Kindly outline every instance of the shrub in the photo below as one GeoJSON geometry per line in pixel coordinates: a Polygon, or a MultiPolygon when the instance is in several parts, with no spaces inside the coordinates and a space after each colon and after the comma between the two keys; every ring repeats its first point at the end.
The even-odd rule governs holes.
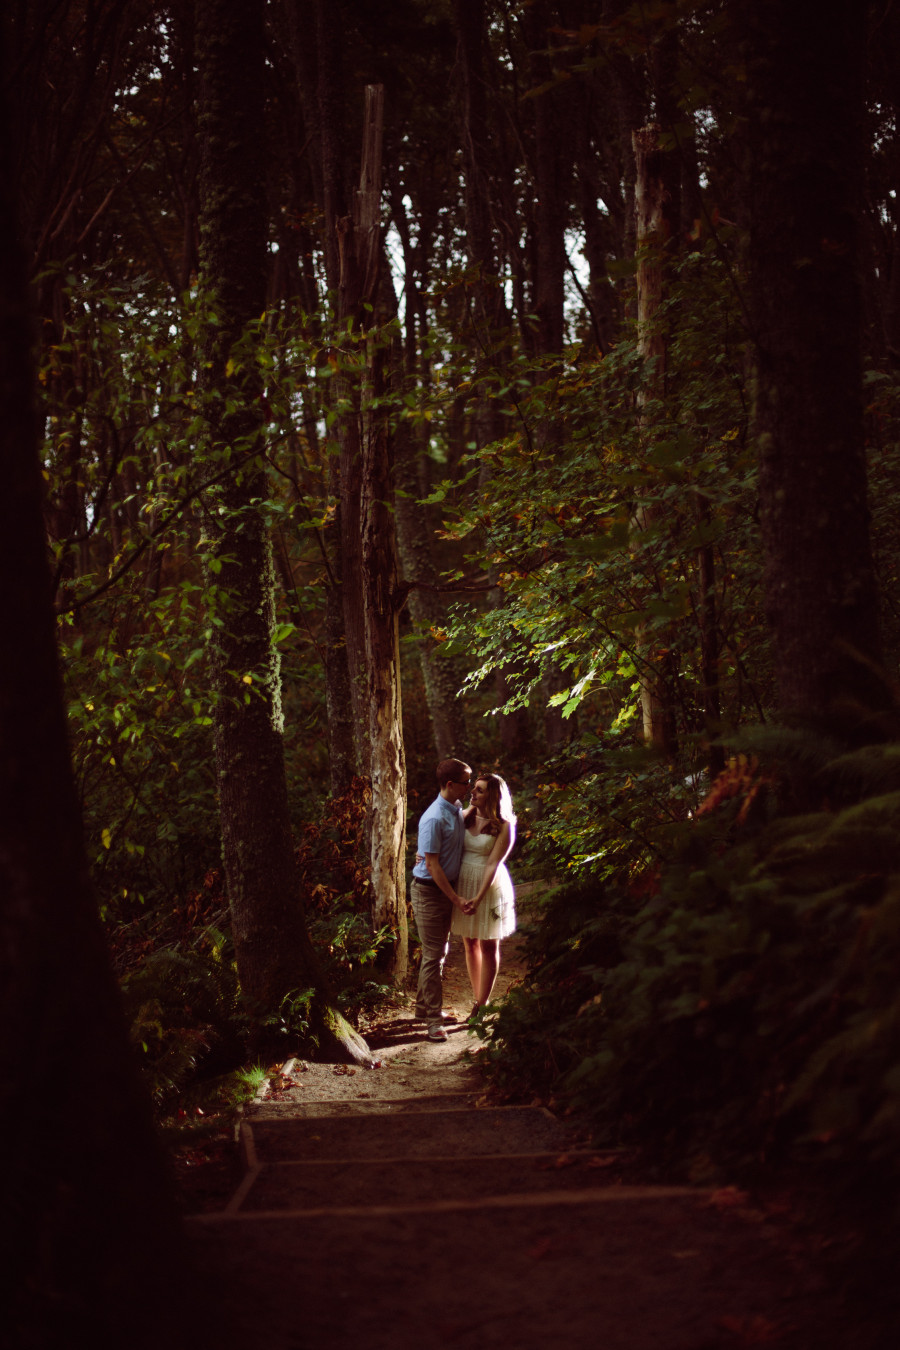
{"type": "Polygon", "coordinates": [[[777,731],[756,735],[754,745],[781,773],[764,772],[748,757],[733,759],[696,817],[682,829],[675,859],[637,883],[601,882],[561,890],[554,896],[532,941],[529,977],[483,1030],[493,1074],[510,1089],[551,1093],[588,1112],[604,1139],[644,1140],[664,1155],[682,1160],[700,1152],[744,1167],[792,1155],[830,1166],[847,1179],[876,1176],[893,1188],[900,1176],[900,860],[900,747],[887,745],[848,750],[809,732],[777,731]]]}

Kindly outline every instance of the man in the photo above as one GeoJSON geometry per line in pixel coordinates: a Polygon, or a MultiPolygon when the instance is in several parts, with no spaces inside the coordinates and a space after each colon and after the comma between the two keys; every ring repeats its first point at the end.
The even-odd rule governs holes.
{"type": "Polygon", "coordinates": [[[447,1041],[442,1010],[442,970],[447,951],[454,904],[464,909],[465,903],[453,889],[461,867],[465,829],[460,801],[470,786],[471,768],[460,759],[446,759],[436,766],[440,793],[420,818],[418,830],[418,860],[413,868],[411,900],[421,946],[421,958],[416,1001],[416,1017],[426,1021],[428,1038],[433,1041],[447,1041]]]}

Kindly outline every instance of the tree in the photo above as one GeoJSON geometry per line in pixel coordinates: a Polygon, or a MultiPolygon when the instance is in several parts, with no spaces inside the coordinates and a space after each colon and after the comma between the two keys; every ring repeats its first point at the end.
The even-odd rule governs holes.
{"type": "MultiPolygon", "coordinates": [[[[399,567],[393,496],[393,443],[385,411],[380,405],[386,393],[389,352],[377,327],[367,336],[364,411],[361,441],[360,506],[361,563],[364,616],[369,763],[372,784],[371,839],[372,920],[376,930],[386,926],[394,938],[388,966],[395,981],[402,982],[408,969],[405,867],[406,766],[403,736],[399,640],[399,567]]],[[[353,224],[352,244],[364,256],[381,256],[381,164],[384,94],[383,86],[367,86],[361,178],[353,224]]]]}
{"type": "Polygon", "coordinates": [[[859,238],[862,201],[864,7],[847,0],[834,7],[826,24],[811,0],[787,6],[769,0],[741,6],[748,46],[749,130],[748,201],[753,334],[756,350],[755,432],[759,451],[759,485],[767,609],[774,647],[782,714],[833,716],[855,704],[854,718],[884,703],[884,689],[876,670],[881,657],[877,595],[871,553],[862,424],[859,238]]]}
{"type": "MultiPolygon", "coordinates": [[[[635,166],[637,341],[638,351],[646,366],[645,384],[638,397],[643,435],[649,442],[653,436],[653,417],[665,413],[667,340],[661,311],[665,288],[667,265],[671,259],[674,204],[665,183],[665,163],[673,157],[660,150],[658,125],[651,124],[633,132],[635,166]]],[[[645,633],[639,640],[642,650],[641,695],[644,742],[672,757],[676,745],[670,653],[647,646],[645,633]]],[[[635,513],[635,525],[638,536],[659,517],[659,507],[654,511],[642,508],[635,513]]],[[[666,634],[656,634],[656,648],[665,647],[666,634]]]]}
{"type": "Polygon", "coordinates": [[[263,5],[242,0],[203,0],[198,7],[197,49],[201,75],[201,280],[211,311],[206,358],[212,458],[231,467],[223,486],[208,490],[204,505],[215,699],[215,741],[225,875],[241,989],[257,1019],[276,1013],[287,995],[313,986],[318,992],[315,1033],[329,1038],[322,1051],[369,1059],[366,1045],[330,1007],[302,915],[290,824],[284,761],[279,659],[274,641],[274,575],[270,540],[263,509],[267,491],[263,446],[262,386],[252,343],[253,326],[264,312],[266,297],[266,234],[265,161],[258,144],[263,102],[263,5]]]}
{"type": "Polygon", "coordinates": [[[26,262],[15,224],[17,215],[4,106],[0,111],[0,408],[4,491],[0,496],[0,592],[16,645],[0,668],[0,1106],[5,1156],[16,1160],[4,1175],[2,1251],[6,1278],[5,1330],[11,1344],[41,1348],[76,1342],[111,1348],[128,1344],[146,1350],[198,1344],[199,1326],[188,1306],[185,1253],[146,1099],[140,1090],[84,856],[81,823],[68,756],[43,525],[31,354],[33,335],[25,288],[26,262]]]}

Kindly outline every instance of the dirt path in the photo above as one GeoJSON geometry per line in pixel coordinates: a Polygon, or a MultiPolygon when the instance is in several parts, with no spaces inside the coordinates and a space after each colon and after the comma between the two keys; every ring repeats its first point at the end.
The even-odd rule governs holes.
{"type": "MultiPolygon", "coordinates": [[[[558,1345],[587,1350],[721,1350],[772,1342],[794,1350],[858,1345],[828,1292],[736,1191],[629,1185],[616,1152],[599,1153],[584,1146],[565,1124],[540,1107],[491,1105],[466,1049],[475,1045],[464,1024],[450,1030],[447,1044],[431,1044],[408,1008],[398,1010],[371,1040],[383,1066],[373,1071],[293,1064],[284,1087],[254,1107],[241,1128],[246,1175],[224,1211],[188,1220],[201,1267],[215,1274],[218,1302],[236,1344],[251,1350],[433,1350],[447,1345],[465,1350],[543,1350],[558,1345]]],[[[459,943],[454,942],[445,978],[445,1006],[466,1014],[471,1000],[459,943]]],[[[499,993],[515,973],[514,944],[507,944],[499,993]]]]}

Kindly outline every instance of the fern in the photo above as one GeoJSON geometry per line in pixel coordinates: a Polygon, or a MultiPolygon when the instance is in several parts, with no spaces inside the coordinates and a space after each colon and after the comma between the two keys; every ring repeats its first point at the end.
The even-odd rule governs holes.
{"type": "Polygon", "coordinates": [[[841,1170],[846,1179],[877,1176],[885,1194],[900,1192],[900,746],[884,745],[853,749],[812,728],[761,728],[741,738],[741,746],[760,758],[759,775],[747,758],[725,783],[710,791],[711,807],[684,827],[662,872],[630,886],[598,881],[557,893],[532,939],[529,978],[483,1031],[490,1070],[508,1088],[562,1097],[589,1112],[600,1138],[642,1140],[683,1159],[699,1152],[739,1164],[794,1152],[841,1170]],[[761,812],[743,810],[763,774],[773,786],[761,812]]]}
{"type": "Polygon", "coordinates": [[[132,1042],[149,1088],[158,1106],[165,1106],[204,1066],[212,1070],[240,1059],[247,1024],[241,1008],[235,968],[226,935],[213,929],[202,931],[194,948],[182,949],[167,947],[152,953],[145,962],[122,981],[122,994],[132,1042]]]}

